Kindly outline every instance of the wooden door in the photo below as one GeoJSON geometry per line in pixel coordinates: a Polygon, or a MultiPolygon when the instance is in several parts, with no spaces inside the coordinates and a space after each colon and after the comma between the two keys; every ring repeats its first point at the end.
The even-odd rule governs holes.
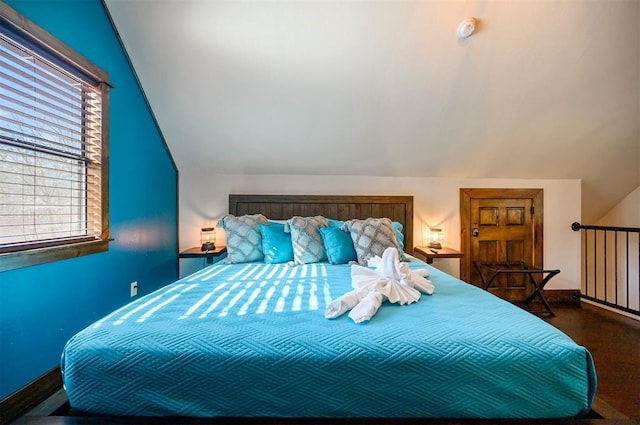
{"type": "MultiPolygon", "coordinates": [[[[460,263],[460,279],[478,286],[483,286],[480,276],[473,262],[523,262],[534,268],[542,269],[542,247],[543,189],[460,189],[461,243],[465,255],[460,263]]],[[[501,274],[494,280],[489,290],[502,298],[513,301],[523,300],[533,290],[525,274],[501,274]]]]}

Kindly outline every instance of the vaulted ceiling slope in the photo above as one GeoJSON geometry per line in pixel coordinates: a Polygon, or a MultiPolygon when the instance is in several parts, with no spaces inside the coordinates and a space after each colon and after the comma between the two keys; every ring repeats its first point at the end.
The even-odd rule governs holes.
{"type": "Polygon", "coordinates": [[[339,0],[188,0],[140,1],[105,0],[179,169],[209,169],[222,173],[404,176],[498,178],[583,179],[583,206],[595,220],[640,184],[640,9],[638,1],[607,1],[471,0],[467,1],[339,0]],[[455,38],[458,22],[471,15],[479,20],[477,32],[465,41],[455,38]]]}

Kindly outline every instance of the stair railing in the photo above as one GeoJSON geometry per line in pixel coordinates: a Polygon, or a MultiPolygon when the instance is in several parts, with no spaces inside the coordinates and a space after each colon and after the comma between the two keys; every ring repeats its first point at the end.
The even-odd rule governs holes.
{"type": "Polygon", "coordinates": [[[583,225],[575,221],[571,226],[574,231],[583,231],[582,238],[582,281],[581,298],[638,316],[640,316],[640,228],[607,226],[583,225]]]}

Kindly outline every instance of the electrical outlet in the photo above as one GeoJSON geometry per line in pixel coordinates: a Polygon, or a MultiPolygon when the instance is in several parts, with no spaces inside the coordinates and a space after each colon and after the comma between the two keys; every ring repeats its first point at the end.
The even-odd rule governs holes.
{"type": "Polygon", "coordinates": [[[138,285],[137,281],[133,281],[135,282],[131,282],[130,287],[130,296],[133,297],[137,295],[138,289],[138,285]]]}

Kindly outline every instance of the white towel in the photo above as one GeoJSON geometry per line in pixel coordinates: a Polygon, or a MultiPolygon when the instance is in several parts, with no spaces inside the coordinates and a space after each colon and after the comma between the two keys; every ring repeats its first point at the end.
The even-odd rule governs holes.
{"type": "Polygon", "coordinates": [[[374,316],[384,300],[384,296],[380,293],[376,291],[369,291],[365,297],[350,311],[349,316],[355,323],[360,323],[368,321],[374,316]]]}
{"type": "Polygon", "coordinates": [[[325,311],[325,317],[330,319],[338,317],[347,311],[351,310],[350,316],[354,322],[359,323],[370,320],[385,300],[403,305],[415,302],[420,299],[421,293],[430,294],[434,292],[434,285],[423,276],[428,276],[428,270],[424,269],[416,270],[410,270],[407,264],[399,262],[399,255],[396,248],[387,248],[383,253],[382,257],[374,257],[368,261],[368,265],[376,269],[355,265],[351,266],[351,277],[353,290],[331,302],[325,311]]]}
{"type": "Polygon", "coordinates": [[[405,269],[408,270],[409,270],[414,273],[416,273],[425,278],[429,276],[429,271],[426,269],[414,269],[410,270],[408,265],[407,263],[402,263],[401,266],[401,270],[405,269]]]}
{"type": "Polygon", "coordinates": [[[374,272],[379,276],[398,281],[402,278],[401,264],[399,260],[399,254],[397,249],[393,248],[386,248],[381,257],[374,257],[368,260],[367,265],[375,268],[374,272]]]}
{"type": "Polygon", "coordinates": [[[332,301],[327,307],[325,311],[325,318],[332,319],[338,317],[347,311],[352,309],[367,295],[368,291],[365,287],[365,289],[355,289],[332,301]]]}
{"type": "Polygon", "coordinates": [[[408,284],[412,287],[415,288],[422,293],[429,295],[433,294],[435,287],[431,281],[426,279],[418,274],[411,273],[408,280],[408,284]]]}
{"type": "Polygon", "coordinates": [[[429,275],[428,269],[421,269],[411,270],[405,262],[401,266],[401,271],[404,277],[406,284],[416,289],[425,294],[431,295],[434,292],[435,288],[431,281],[427,280],[425,277],[429,275]]]}

